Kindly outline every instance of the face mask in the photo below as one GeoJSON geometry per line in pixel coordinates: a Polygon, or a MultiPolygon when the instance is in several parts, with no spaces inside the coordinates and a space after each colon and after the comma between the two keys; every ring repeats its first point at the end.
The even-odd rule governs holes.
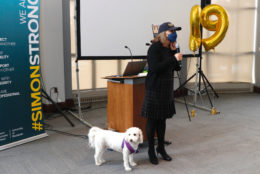
{"type": "Polygon", "coordinates": [[[175,32],[172,33],[168,35],[168,40],[171,42],[176,42],[177,37],[177,33],[175,32]]]}

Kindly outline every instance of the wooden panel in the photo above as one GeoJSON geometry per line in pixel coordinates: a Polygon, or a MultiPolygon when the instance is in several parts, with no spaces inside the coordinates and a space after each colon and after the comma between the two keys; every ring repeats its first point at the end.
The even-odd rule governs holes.
{"type": "Polygon", "coordinates": [[[108,128],[111,129],[115,129],[116,131],[123,132],[128,128],[133,126],[133,90],[132,85],[115,83],[108,81],[108,105],[107,110],[108,108],[107,116],[108,128]]]}
{"type": "Polygon", "coordinates": [[[144,140],[146,140],[146,135],[145,128],[146,120],[145,118],[141,116],[141,110],[144,98],[145,92],[145,85],[143,84],[126,84],[116,83],[109,81],[108,82],[108,95],[107,118],[107,124],[109,129],[113,129],[120,132],[124,132],[127,128],[135,126],[135,127],[139,127],[143,132],[144,136],[144,140]]]}

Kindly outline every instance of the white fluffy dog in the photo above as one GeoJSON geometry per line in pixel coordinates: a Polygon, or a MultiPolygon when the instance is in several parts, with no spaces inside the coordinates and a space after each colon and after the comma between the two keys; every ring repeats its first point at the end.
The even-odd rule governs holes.
{"type": "Polygon", "coordinates": [[[123,155],[124,167],[126,171],[130,171],[132,170],[129,165],[129,162],[131,166],[135,166],[138,165],[134,162],[133,157],[133,153],[137,150],[139,143],[143,143],[143,135],[141,129],[134,127],[127,129],[125,133],[120,133],[108,130],[104,130],[97,127],[92,127],[89,131],[88,135],[89,139],[89,146],[95,149],[95,153],[94,157],[96,165],[98,165],[98,166],[102,165],[105,161],[102,156],[104,152],[107,148],[113,149],[115,151],[122,152],[123,155]]]}

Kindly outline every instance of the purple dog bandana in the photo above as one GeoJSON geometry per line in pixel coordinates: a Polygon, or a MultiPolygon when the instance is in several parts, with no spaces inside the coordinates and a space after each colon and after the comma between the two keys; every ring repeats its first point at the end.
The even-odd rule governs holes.
{"type": "Polygon", "coordinates": [[[124,143],[130,152],[130,154],[134,153],[135,151],[133,147],[128,143],[130,142],[125,141],[125,140],[124,138],[121,146],[123,150],[124,147],[124,143]]]}

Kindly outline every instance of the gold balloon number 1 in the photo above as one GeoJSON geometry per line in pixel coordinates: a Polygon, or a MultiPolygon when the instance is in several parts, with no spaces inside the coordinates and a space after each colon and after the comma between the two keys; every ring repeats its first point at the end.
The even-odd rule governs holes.
{"type": "Polygon", "coordinates": [[[229,22],[228,16],[226,10],[222,7],[219,5],[213,4],[206,6],[201,12],[201,7],[198,5],[193,6],[191,10],[190,19],[191,32],[189,46],[191,51],[195,52],[200,47],[201,43],[201,41],[206,51],[209,51],[210,49],[214,49],[224,38],[228,28],[229,22]],[[205,28],[210,31],[215,31],[215,33],[208,38],[202,39],[201,37],[200,24],[205,28]],[[218,20],[211,20],[210,17],[212,16],[216,16],[218,20]]]}

